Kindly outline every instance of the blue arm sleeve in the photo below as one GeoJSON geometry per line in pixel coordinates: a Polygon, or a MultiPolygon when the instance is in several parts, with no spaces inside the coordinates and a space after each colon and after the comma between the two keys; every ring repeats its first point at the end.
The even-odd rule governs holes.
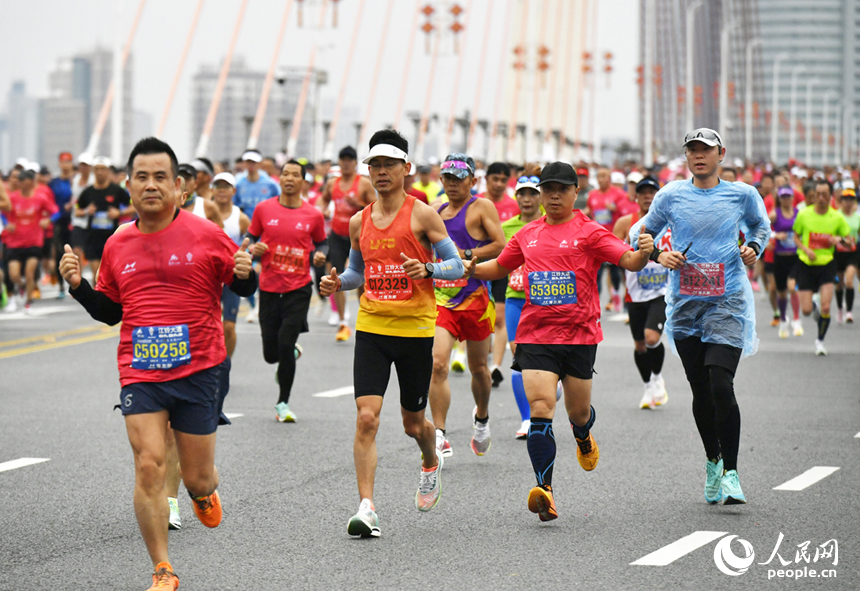
{"type": "Polygon", "coordinates": [[[340,291],[352,290],[357,288],[363,284],[365,279],[364,275],[365,265],[361,252],[350,249],[349,256],[349,265],[347,269],[337,277],[341,280],[340,291]]]}
{"type": "Polygon", "coordinates": [[[449,236],[433,245],[438,258],[443,260],[439,263],[433,263],[433,278],[450,280],[454,280],[462,278],[464,273],[464,267],[456,247],[449,236]]]}

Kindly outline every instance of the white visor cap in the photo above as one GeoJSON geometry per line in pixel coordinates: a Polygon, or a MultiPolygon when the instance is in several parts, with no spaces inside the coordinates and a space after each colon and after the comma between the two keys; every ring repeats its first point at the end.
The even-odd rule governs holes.
{"type": "Polygon", "coordinates": [[[387,157],[402,160],[407,163],[409,162],[407,153],[392,145],[380,143],[374,146],[370,151],[366,158],[361,161],[365,164],[369,164],[372,159],[376,157],[387,157]]]}

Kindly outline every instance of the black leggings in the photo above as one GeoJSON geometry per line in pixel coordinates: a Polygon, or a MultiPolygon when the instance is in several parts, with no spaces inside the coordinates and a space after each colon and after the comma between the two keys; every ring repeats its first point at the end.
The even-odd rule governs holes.
{"type": "Polygon", "coordinates": [[[268,364],[278,363],[277,374],[280,392],[278,402],[288,403],[296,371],[295,347],[299,334],[308,331],[307,317],[312,290],[310,282],[306,286],[284,294],[260,291],[260,311],[259,316],[264,358],[268,364]]]}
{"type": "Polygon", "coordinates": [[[683,339],[676,339],[675,343],[693,394],[692,410],[708,459],[717,458],[721,453],[725,470],[737,470],[737,462],[741,419],[734,392],[733,380],[741,355],[741,349],[719,344],[703,342],[697,337],[690,337],[683,339]]]}

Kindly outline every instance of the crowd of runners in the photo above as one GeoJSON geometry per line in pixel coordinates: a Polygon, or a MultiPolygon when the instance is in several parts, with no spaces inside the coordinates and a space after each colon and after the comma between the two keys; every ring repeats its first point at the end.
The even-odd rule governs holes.
{"type": "Polygon", "coordinates": [[[330,314],[334,342],[354,349],[353,381],[357,413],[354,452],[359,508],[346,527],[351,536],[378,537],[381,529],[373,498],[377,461],[376,436],[392,364],[397,372],[403,429],[418,445],[422,457],[415,506],[429,512],[440,501],[443,463],[461,450],[447,438],[446,421],[451,401],[450,372],[470,372],[473,399],[471,450],[477,457],[490,453],[493,436],[524,438],[536,479],[525,504],[545,522],[557,518],[552,479],[557,450],[552,418],[562,402],[584,471],[595,470],[599,457],[591,392],[603,316],[627,321],[631,334],[630,380],[642,379],[630,403],[651,411],[681,397],[687,386],[665,383],[662,373],[667,347],[680,357],[692,395],[693,416],[704,447],[705,497],[707,503],[746,504],[738,473],[740,412],[733,381],[740,360],[757,352],[757,331],[775,330],[781,339],[808,338],[810,354],[826,355],[825,340],[831,319],[851,325],[858,263],[857,168],[730,164],[720,135],[703,127],[677,139],[687,158],[683,168],[618,163],[612,168],[590,163],[484,163],[463,152],[414,163],[407,140],[393,130],[377,131],[366,146],[342,148],[335,163],[269,157],[250,149],[231,162],[179,161],[169,145],[152,137],[139,141],[124,164],[87,154],[60,153],[56,167],[20,160],[0,184],[3,312],[30,314],[39,300],[70,293],[96,321],[122,325],[118,355],[121,407],[135,459],[134,510],[154,568],[152,589],[175,589],[179,583],[168,557],[168,529],[182,529],[177,493],[183,482],[196,515],[207,527],[217,527],[222,515],[214,457],[216,428],[229,422],[222,412],[240,320],[259,324],[264,361],[274,366],[273,417],[286,424],[299,420],[290,398],[309,314],[330,314]],[[490,397],[512,395],[523,421],[516,432],[491,434],[490,397]],[[755,300],[772,306],[771,327],[755,326],[755,300]],[[162,304],[179,296],[188,304],[175,310],[162,304]]]}

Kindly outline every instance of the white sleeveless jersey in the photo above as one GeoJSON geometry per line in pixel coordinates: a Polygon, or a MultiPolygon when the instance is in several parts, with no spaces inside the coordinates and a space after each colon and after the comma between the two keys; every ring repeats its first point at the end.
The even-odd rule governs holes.
{"type": "Polygon", "coordinates": [[[237,246],[242,244],[242,237],[240,229],[240,219],[241,209],[234,204],[231,213],[227,218],[223,220],[225,233],[235,242],[237,246]]]}
{"type": "Polygon", "coordinates": [[[192,213],[197,216],[206,219],[205,207],[204,198],[196,195],[193,207],[192,213]]]}
{"type": "MultiPolygon", "coordinates": [[[[668,269],[656,262],[649,261],[645,267],[639,272],[626,271],[626,280],[627,294],[632,302],[646,302],[657,298],[666,294],[668,283],[668,269]]],[[[671,250],[671,232],[668,228],[665,233],[655,241],[655,247],[664,250],[671,250]]]]}

